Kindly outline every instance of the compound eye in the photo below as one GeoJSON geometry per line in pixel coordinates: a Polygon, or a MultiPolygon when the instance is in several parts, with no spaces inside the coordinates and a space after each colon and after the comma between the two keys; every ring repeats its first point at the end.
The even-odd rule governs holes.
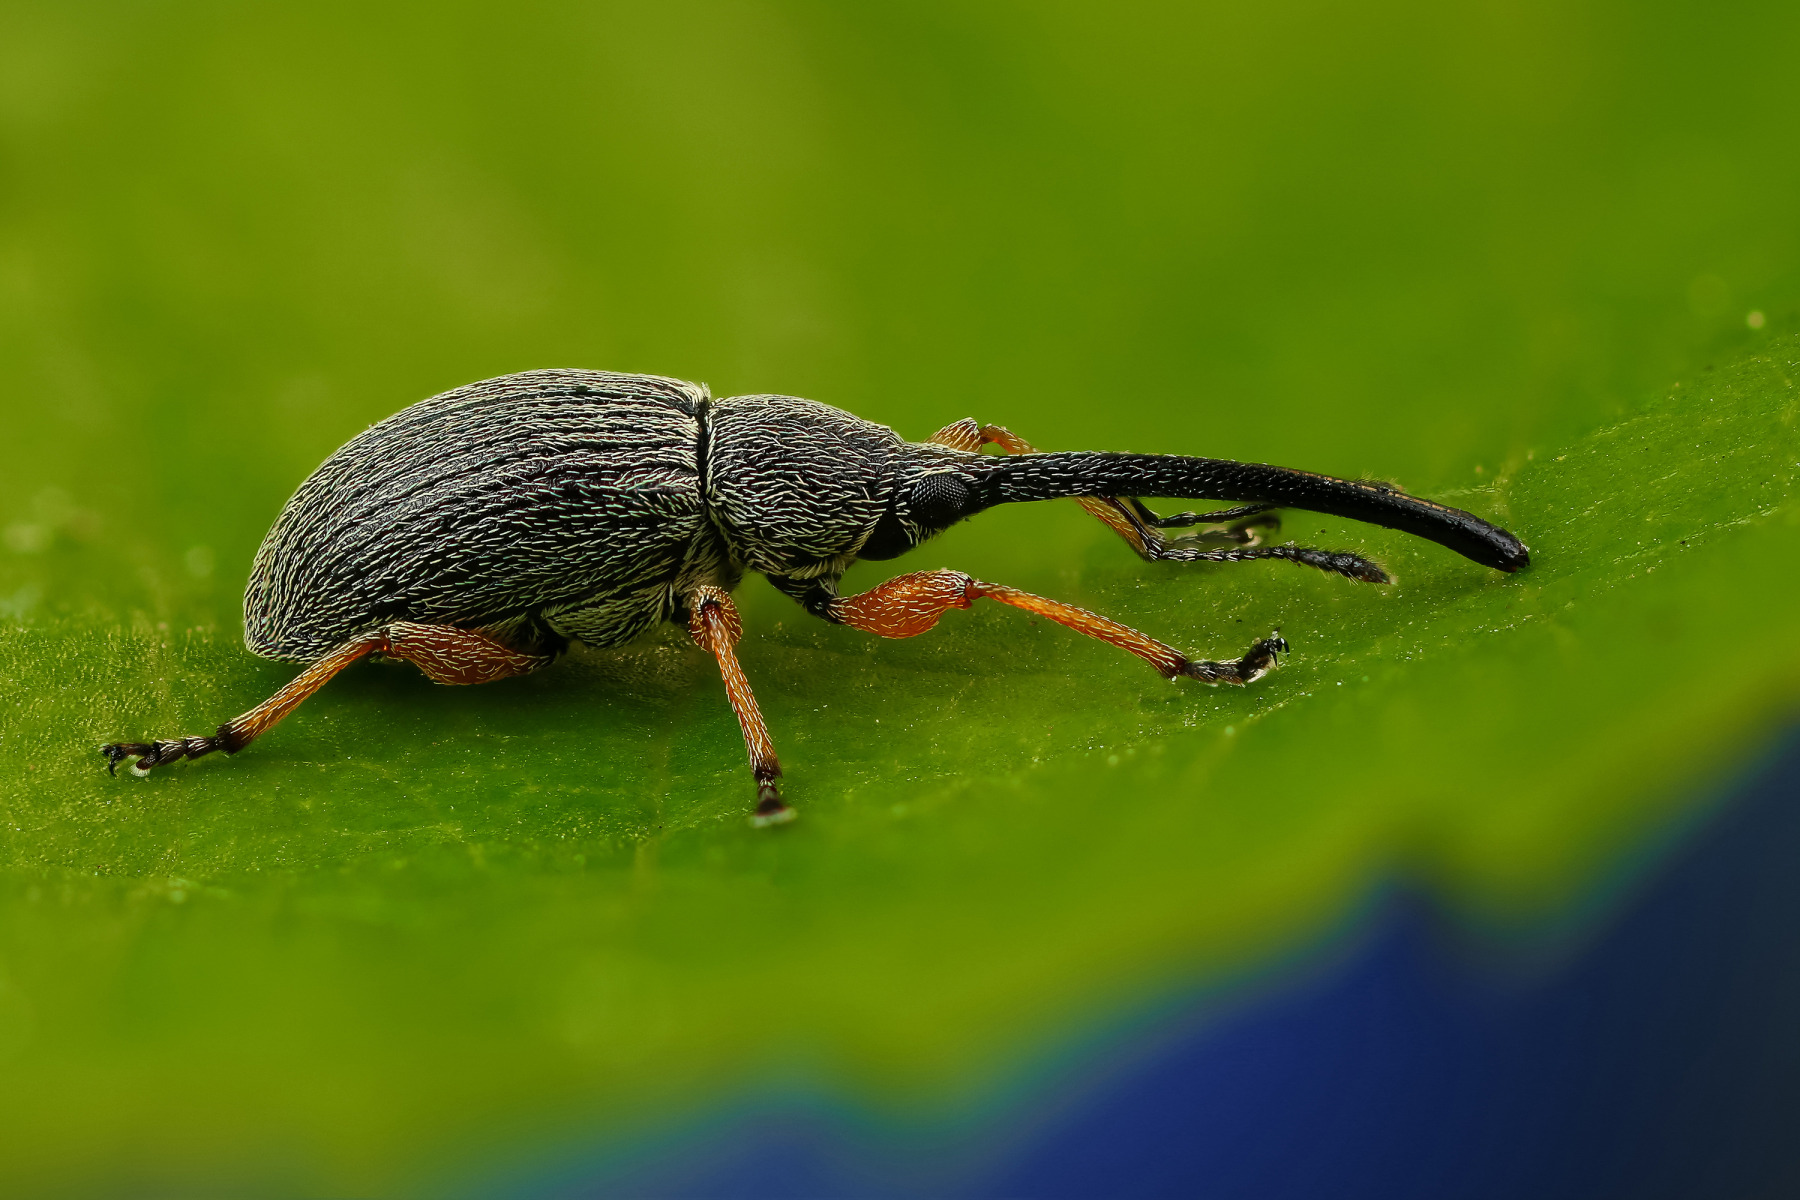
{"type": "Polygon", "coordinates": [[[973,489],[960,475],[951,472],[925,474],[915,482],[911,490],[909,505],[913,519],[922,525],[936,527],[946,526],[961,518],[968,512],[974,497],[973,489]]]}

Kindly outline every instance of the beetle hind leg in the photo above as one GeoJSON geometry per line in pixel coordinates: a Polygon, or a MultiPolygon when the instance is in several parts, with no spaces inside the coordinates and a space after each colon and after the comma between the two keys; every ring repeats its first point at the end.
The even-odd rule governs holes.
{"type": "Polygon", "coordinates": [[[242,744],[234,735],[230,723],[220,726],[215,735],[162,740],[152,743],[111,743],[102,747],[101,752],[106,760],[109,773],[116,775],[117,766],[127,758],[136,758],[127,768],[134,776],[146,777],[154,767],[189,758],[198,758],[220,749],[232,754],[242,744]]]}
{"type": "Polygon", "coordinates": [[[373,654],[414,662],[433,682],[452,685],[481,683],[533,671],[553,661],[553,656],[520,652],[482,631],[395,621],[379,630],[336,647],[262,704],[219,727],[215,734],[143,743],[111,743],[100,748],[111,774],[127,757],[136,759],[128,768],[135,776],[147,776],[153,768],[187,758],[198,758],[218,750],[232,755],[266,732],[352,662],[373,654]]]}
{"type": "Polygon", "coordinates": [[[382,630],[383,643],[376,652],[382,656],[414,663],[433,683],[455,686],[484,683],[532,672],[550,664],[554,656],[519,651],[483,631],[409,622],[393,622],[382,630]]]}
{"type": "Polygon", "coordinates": [[[342,644],[311,665],[266,702],[220,726],[212,737],[192,737],[146,743],[112,743],[100,748],[112,774],[120,762],[131,756],[137,759],[129,768],[134,775],[145,776],[155,767],[187,758],[198,758],[217,750],[235,754],[291,711],[347,666],[381,647],[381,635],[370,635],[342,644]]]}

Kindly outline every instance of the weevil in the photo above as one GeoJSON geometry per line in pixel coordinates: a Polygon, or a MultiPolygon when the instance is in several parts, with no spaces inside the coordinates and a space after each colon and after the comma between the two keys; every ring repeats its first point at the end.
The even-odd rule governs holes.
{"type": "Polygon", "coordinates": [[[245,644],[252,653],[305,667],[270,699],[203,736],[102,747],[110,771],[129,757],[136,775],[181,759],[241,751],[347,666],[369,655],[412,662],[437,684],[480,684],[545,668],[573,643],[620,646],[664,620],[679,623],[718,664],[745,742],[758,796],[751,820],[764,825],[789,819],[775,748],[734,649],[743,629],[730,595],[748,571],[758,571],[815,617],[892,639],[927,632],[945,612],[985,598],[1033,613],[1137,655],[1169,679],[1244,685],[1265,675],[1289,647],[1276,631],[1230,662],[1197,659],[1102,615],[948,569],[905,573],[857,595],[839,595],[839,580],[855,561],[892,559],[966,518],[1000,504],[1072,497],[1149,561],[1210,562],[1282,559],[1370,583],[1391,582],[1382,567],[1355,554],[1265,543],[1282,507],[1340,516],[1412,533],[1504,573],[1528,566],[1528,550],[1516,536],[1469,513],[1408,495],[1385,483],[1346,480],[1286,468],[1185,456],[1095,452],[1041,453],[1005,428],[960,419],[922,443],[823,403],[771,393],[715,399],[704,385],[659,376],[541,369],[474,383],[414,404],[353,437],[298,487],[257,552],[244,600],[245,644]],[[1234,507],[1159,517],[1137,496],[1220,500],[1234,507]]]}

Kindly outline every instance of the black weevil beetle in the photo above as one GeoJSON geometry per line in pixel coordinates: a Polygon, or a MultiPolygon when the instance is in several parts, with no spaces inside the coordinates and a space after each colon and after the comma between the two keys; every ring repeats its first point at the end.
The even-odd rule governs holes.
{"type": "Polygon", "coordinates": [[[1472,515],[1372,482],[1350,481],[1283,468],[1182,456],[1082,452],[1041,454],[1007,430],[962,419],[920,444],[825,404],[777,394],[714,399],[704,385],[655,376],[542,369],[475,383],[418,403],[370,427],[329,457],[289,500],[257,553],[245,598],[245,643],[253,654],[305,664],[305,670],[271,699],[204,736],[103,747],[110,771],[129,756],[138,775],[166,762],[243,749],[349,664],[370,654],[411,661],[439,684],[484,683],[546,667],[574,640],[599,647],[623,644],[663,619],[685,623],[697,644],[717,657],[757,783],[756,824],[788,820],[774,747],[733,649],[742,627],[729,593],[752,568],[817,617],[893,639],[928,631],[944,612],[986,598],[1024,609],[1139,655],[1166,677],[1243,685],[1264,675],[1288,647],[1278,635],[1259,641],[1235,662],[1197,661],[1117,621],[948,569],[904,574],[856,596],[838,595],[839,578],[858,559],[889,560],[965,518],[1002,503],[1073,497],[1150,561],[1289,560],[1375,584],[1390,581],[1381,567],[1354,554],[1259,544],[1276,508],[1291,507],[1368,522],[1425,537],[1486,566],[1510,573],[1528,565],[1528,550],[1515,536],[1472,515]],[[1239,507],[1159,518],[1135,496],[1220,499],[1239,507]],[[1209,526],[1208,530],[1168,539],[1162,529],[1209,526]],[[990,443],[1012,457],[979,454],[990,443]]]}

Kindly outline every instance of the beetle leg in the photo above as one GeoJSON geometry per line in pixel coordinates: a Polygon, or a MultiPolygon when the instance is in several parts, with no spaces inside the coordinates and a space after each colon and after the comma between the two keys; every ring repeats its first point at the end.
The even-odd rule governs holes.
{"type": "Polygon", "coordinates": [[[1288,644],[1276,633],[1256,643],[1242,658],[1225,663],[1194,659],[1134,629],[1084,609],[1000,585],[981,582],[962,572],[934,569],[895,577],[868,591],[849,597],[817,595],[807,607],[826,619],[888,638],[908,638],[928,631],[950,608],[967,609],[977,599],[990,599],[1032,612],[1132,653],[1145,660],[1166,678],[1189,677],[1208,683],[1248,684],[1263,675],[1276,664],[1278,654],[1288,652],[1288,644]]]}
{"type": "MultiPolygon", "coordinates": [[[[1272,532],[1281,525],[1270,504],[1245,505],[1207,513],[1186,512],[1161,518],[1135,497],[1076,497],[1082,507],[1124,539],[1142,557],[1149,561],[1175,560],[1194,561],[1185,551],[1203,545],[1257,546],[1261,543],[1264,532],[1272,532]],[[1207,524],[1228,526],[1168,540],[1157,531],[1162,529],[1207,524]]],[[[1029,442],[1001,426],[979,424],[969,417],[942,428],[928,441],[973,454],[985,445],[995,445],[1009,455],[1038,453],[1029,442]]]]}
{"type": "Polygon", "coordinates": [[[526,674],[551,664],[553,656],[520,652],[482,631],[461,629],[453,626],[394,622],[382,629],[383,643],[376,651],[381,655],[414,663],[433,682],[445,685],[471,685],[526,674]]]}
{"type": "MultiPolygon", "coordinates": [[[[1157,529],[1181,528],[1204,524],[1223,524],[1234,523],[1247,527],[1253,525],[1279,528],[1279,519],[1272,516],[1276,506],[1269,504],[1249,504],[1203,513],[1185,512],[1168,516],[1159,516],[1138,500],[1131,499],[1126,502],[1131,504],[1145,523],[1157,529]],[[1265,521],[1251,522],[1240,519],[1271,514],[1265,521]]],[[[1242,542],[1249,539],[1241,537],[1234,540],[1242,542]]]]}
{"type": "Polygon", "coordinates": [[[373,653],[416,663],[431,681],[443,684],[474,684],[525,673],[551,663],[551,657],[519,653],[484,633],[447,626],[394,622],[370,635],[342,644],[314,663],[264,703],[221,726],[214,735],[143,743],[113,743],[102,748],[110,773],[128,756],[138,759],[128,768],[141,778],[157,766],[222,750],[232,755],[259,737],[351,663],[373,653]]]}
{"type": "Polygon", "coordinates": [[[261,705],[218,727],[214,736],[164,740],[153,743],[112,743],[101,748],[110,772],[116,774],[116,766],[128,756],[138,759],[129,768],[134,775],[145,776],[154,767],[186,758],[197,758],[220,749],[231,755],[242,749],[350,664],[382,647],[379,633],[341,645],[317,661],[261,705]]]}
{"type": "Polygon", "coordinates": [[[776,781],[783,774],[769,732],[733,648],[742,635],[741,620],[728,592],[710,586],[697,589],[688,597],[689,631],[697,645],[717,657],[730,703],[739,722],[758,791],[758,803],[751,820],[758,827],[789,821],[796,813],[782,801],[776,781]]]}

